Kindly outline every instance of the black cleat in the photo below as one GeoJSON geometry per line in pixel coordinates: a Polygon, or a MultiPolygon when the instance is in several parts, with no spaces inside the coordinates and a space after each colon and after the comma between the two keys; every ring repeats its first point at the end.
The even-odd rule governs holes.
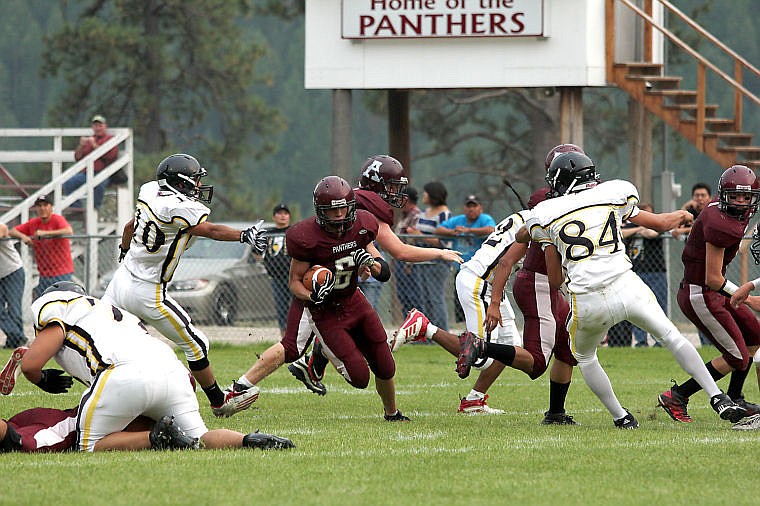
{"type": "Polygon", "coordinates": [[[619,429],[629,430],[638,429],[639,425],[634,416],[627,410],[626,411],[627,415],[620,419],[614,421],[614,426],[619,429]]]}
{"type": "Polygon", "coordinates": [[[243,439],[243,446],[249,448],[258,448],[264,450],[274,449],[276,450],[296,448],[294,444],[290,439],[263,433],[255,432],[247,434],[243,439]]]}
{"type": "Polygon", "coordinates": [[[183,431],[173,423],[175,417],[171,416],[164,416],[155,423],[149,435],[152,450],[173,450],[196,449],[200,447],[199,439],[190,437],[183,431]]]}
{"type": "Polygon", "coordinates": [[[672,388],[669,390],[664,392],[658,396],[658,404],[675,421],[686,423],[690,423],[694,421],[688,414],[687,409],[689,398],[682,395],[672,388]]]}
{"type": "Polygon", "coordinates": [[[721,393],[714,396],[710,399],[710,405],[719,415],[721,419],[727,420],[733,423],[736,423],[747,415],[747,411],[742,407],[733,402],[725,393],[721,393]]]}
{"type": "Polygon", "coordinates": [[[574,421],[572,416],[568,415],[564,412],[560,413],[552,413],[548,411],[544,413],[544,418],[540,424],[547,425],[580,425],[574,421]]]}
{"type": "Polygon", "coordinates": [[[747,414],[744,416],[752,416],[760,414],[760,405],[746,401],[744,397],[741,396],[736,398],[732,399],[734,403],[745,410],[747,414]]]}
{"type": "Polygon", "coordinates": [[[410,421],[412,420],[408,417],[402,414],[400,410],[397,410],[395,414],[391,415],[389,415],[385,414],[384,417],[385,421],[391,422],[404,421],[410,421]]]}
{"type": "Polygon", "coordinates": [[[288,369],[293,376],[304,384],[308,390],[321,396],[326,395],[327,391],[326,387],[324,386],[322,382],[312,377],[309,371],[309,362],[303,357],[288,365],[288,369]]]}

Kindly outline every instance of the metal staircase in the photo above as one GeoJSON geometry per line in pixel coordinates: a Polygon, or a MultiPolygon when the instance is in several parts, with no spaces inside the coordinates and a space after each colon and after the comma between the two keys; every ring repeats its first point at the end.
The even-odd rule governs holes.
{"type": "Polygon", "coordinates": [[[746,72],[753,79],[760,78],[760,71],[708,32],[666,0],[643,0],[643,10],[629,0],[606,0],[606,49],[607,81],[623,90],[717,163],[722,169],[738,163],[760,170],[760,145],[753,144],[753,133],[742,131],[745,105],[755,114],[758,110],[760,99],[744,86],[743,77],[746,72]],[[655,29],[664,36],[677,48],[685,52],[696,65],[696,89],[682,89],[683,77],[665,75],[665,64],[653,61],[655,29]],[[655,5],[670,17],[681,20],[700,37],[710,42],[733,62],[733,76],[727,73],[681,40],[654,17],[655,5]],[[625,8],[633,12],[642,22],[643,61],[618,62],[615,57],[615,16],[629,12],[625,8]],[[731,92],[733,99],[733,111],[726,113],[716,104],[707,101],[731,92]],[[719,79],[721,87],[707,88],[707,72],[713,72],[719,79]]]}

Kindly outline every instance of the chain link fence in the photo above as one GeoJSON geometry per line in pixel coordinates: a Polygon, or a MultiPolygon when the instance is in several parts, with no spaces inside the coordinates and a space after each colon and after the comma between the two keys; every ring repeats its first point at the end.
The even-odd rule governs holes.
{"type": "MultiPolygon", "coordinates": [[[[285,285],[288,273],[282,271],[279,288],[265,268],[262,259],[251,252],[250,246],[234,242],[219,242],[198,237],[193,246],[184,253],[167,292],[191,315],[195,324],[204,330],[211,339],[235,342],[256,338],[273,341],[279,338],[277,307],[288,304],[277,304],[275,296],[285,285]]],[[[464,330],[463,318],[458,315],[455,288],[456,265],[442,262],[411,264],[391,260],[392,277],[388,283],[372,281],[359,284],[389,330],[399,325],[408,310],[414,306],[426,313],[436,325],[456,331],[464,330]]],[[[683,269],[680,257],[685,243],[674,239],[668,234],[653,240],[660,243],[659,249],[635,239],[628,244],[628,253],[634,265],[634,270],[649,283],[659,283],[653,291],[662,293],[670,319],[685,332],[695,333],[695,329],[677,307],[676,296],[683,269]]],[[[119,236],[77,236],[69,237],[74,267],[73,279],[87,287],[91,295],[102,296],[117,266],[119,236]]],[[[0,239],[5,242],[11,240],[22,256],[24,277],[8,276],[0,279],[2,297],[1,329],[7,334],[13,319],[8,301],[8,294],[21,294],[23,327],[27,338],[33,335],[30,310],[33,290],[40,280],[32,248],[11,239],[0,239]]],[[[758,269],[750,259],[745,242],[736,259],[730,264],[726,277],[737,283],[756,277],[758,269]]],[[[404,240],[412,244],[419,240],[419,236],[401,236],[404,240]]],[[[627,344],[624,337],[621,345],[630,345],[632,336],[628,333],[627,344]]],[[[518,325],[522,325],[520,312],[516,310],[518,325]]],[[[510,292],[510,302],[516,308],[510,292]]]]}

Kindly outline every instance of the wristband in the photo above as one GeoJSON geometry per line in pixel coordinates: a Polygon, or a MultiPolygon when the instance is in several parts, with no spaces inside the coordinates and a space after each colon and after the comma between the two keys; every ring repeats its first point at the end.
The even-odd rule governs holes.
{"type": "Polygon", "coordinates": [[[738,289],[738,286],[729,280],[725,279],[723,284],[717,292],[727,297],[731,297],[738,289]]]}
{"type": "Polygon", "coordinates": [[[375,257],[374,259],[375,263],[378,263],[381,267],[381,269],[377,276],[373,275],[375,279],[381,282],[386,282],[390,279],[391,275],[389,264],[385,260],[380,257],[375,257]]]}
{"type": "Polygon", "coordinates": [[[760,278],[757,278],[751,281],[751,282],[753,285],[753,289],[756,290],[760,287],[760,278]]]}

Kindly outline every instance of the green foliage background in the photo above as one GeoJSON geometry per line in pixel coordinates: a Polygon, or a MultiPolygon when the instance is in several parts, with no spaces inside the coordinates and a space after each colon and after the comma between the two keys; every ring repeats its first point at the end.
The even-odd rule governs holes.
{"type": "MultiPolygon", "coordinates": [[[[6,0],[0,3],[0,124],[4,127],[86,126],[92,113],[104,113],[112,126],[129,126],[137,129],[137,180],[149,179],[158,160],[172,151],[188,151],[200,155],[216,187],[214,214],[217,219],[247,219],[257,216],[267,217],[273,205],[282,200],[291,203],[297,219],[311,213],[310,192],[318,179],[331,171],[332,93],[328,90],[303,90],[303,1],[271,2],[238,1],[234,2],[101,0],[6,0]],[[252,113],[239,117],[235,103],[224,102],[222,90],[193,102],[175,101],[161,105],[161,118],[166,129],[163,147],[158,153],[146,149],[136,111],[113,109],[104,91],[86,93],[87,72],[75,84],[82,91],[80,108],[63,98],[63,92],[72,82],[70,75],[41,72],[72,64],[63,56],[44,63],[43,56],[50,47],[66,52],[65,41],[80,53],[73,31],[60,40],[52,37],[66,26],[77,23],[81,12],[99,7],[102,19],[86,34],[95,41],[92,70],[101,70],[97,63],[98,48],[108,52],[109,61],[122,62],[129,54],[124,48],[140,48],[142,43],[121,26],[126,13],[146,3],[197,15],[205,4],[209,24],[196,19],[179,19],[176,24],[203,27],[199,43],[211,43],[198,53],[213,56],[213,45],[228,44],[213,29],[228,26],[218,20],[221,13],[231,16],[229,28],[240,31],[224,56],[233,59],[249,50],[250,83],[235,82],[241,99],[253,103],[252,113]],[[55,40],[59,46],[47,46],[45,42],[55,40]],[[192,113],[182,117],[181,107],[192,113]]],[[[477,126],[463,121],[459,132],[435,128],[425,105],[446,103],[437,92],[413,93],[412,180],[418,188],[431,179],[441,179],[449,188],[451,208],[458,211],[462,196],[473,191],[488,196],[487,210],[497,217],[508,213],[517,203],[502,187],[500,174],[487,176],[485,166],[520,173],[541,166],[535,154],[546,150],[531,130],[509,128],[526,120],[512,97],[489,103],[488,112],[463,113],[480,122],[477,126]],[[447,149],[442,140],[455,133],[473,132],[475,127],[486,127],[501,139],[495,143],[478,138],[447,149]]],[[[588,89],[584,92],[586,148],[597,163],[604,178],[628,177],[628,160],[625,130],[627,97],[617,89],[588,89]]],[[[677,6],[751,62],[760,62],[760,41],[753,34],[754,1],[738,0],[727,3],[704,0],[683,0],[677,6]]],[[[655,136],[655,173],[667,165],[684,187],[683,203],[692,184],[702,179],[714,184],[722,169],[657,121],[655,136]]],[[[358,168],[368,154],[387,151],[387,128],[383,91],[353,91],[353,164],[358,168]]],[[[694,79],[695,65],[670,52],[671,72],[685,76],[685,87],[694,79]]],[[[47,171],[33,167],[15,176],[28,182],[37,182],[47,171]]],[[[760,132],[757,114],[745,113],[745,131],[760,132]]],[[[711,98],[725,111],[731,110],[731,96],[711,98]]],[[[760,84],[745,74],[746,85],[757,94],[760,84]]],[[[166,35],[171,42],[188,44],[174,30],[166,35]]],[[[154,77],[136,72],[130,77],[139,83],[154,77]]],[[[525,195],[534,183],[517,184],[518,190],[525,195]]],[[[710,57],[716,52],[705,45],[697,48],[710,57]]],[[[725,60],[721,67],[730,72],[731,64],[725,60]]],[[[441,104],[438,117],[447,110],[441,104]]],[[[532,96],[531,90],[517,91],[532,96]]]]}

